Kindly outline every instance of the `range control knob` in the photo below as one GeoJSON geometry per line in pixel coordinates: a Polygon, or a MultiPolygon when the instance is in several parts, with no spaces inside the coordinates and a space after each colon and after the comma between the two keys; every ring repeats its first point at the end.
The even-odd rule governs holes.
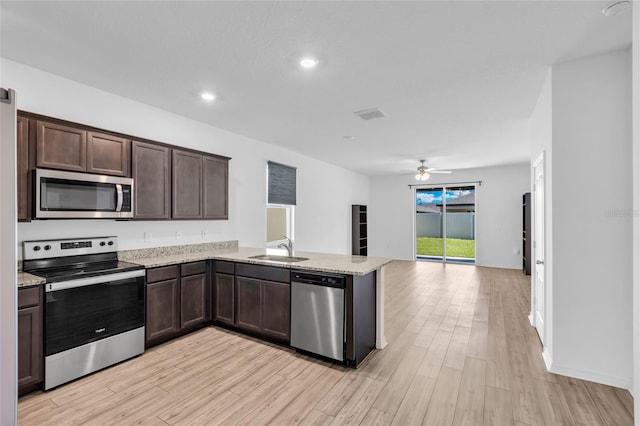
{"type": "Polygon", "coordinates": [[[33,247],[33,250],[37,252],[38,251],[40,251],[41,247],[37,245],[33,247]]]}
{"type": "Polygon", "coordinates": [[[108,244],[110,246],[111,246],[115,243],[113,241],[109,241],[108,244]]]}
{"type": "Polygon", "coordinates": [[[48,250],[47,251],[51,249],[51,246],[49,245],[45,245],[44,248],[44,250],[48,250]]]}
{"type": "Polygon", "coordinates": [[[101,241],[100,244],[100,246],[104,246],[107,244],[103,241],[101,241]]]}

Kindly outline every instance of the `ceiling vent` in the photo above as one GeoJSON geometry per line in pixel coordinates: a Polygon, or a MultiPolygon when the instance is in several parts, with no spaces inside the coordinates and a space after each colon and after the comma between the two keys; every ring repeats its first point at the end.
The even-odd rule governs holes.
{"type": "Polygon", "coordinates": [[[377,108],[371,108],[367,109],[354,112],[354,114],[360,117],[361,119],[365,120],[369,120],[386,117],[385,116],[385,115],[382,111],[377,108]]]}

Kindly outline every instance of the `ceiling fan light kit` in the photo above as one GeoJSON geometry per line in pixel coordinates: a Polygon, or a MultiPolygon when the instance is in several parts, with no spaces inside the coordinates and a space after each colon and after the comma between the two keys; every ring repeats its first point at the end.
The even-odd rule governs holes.
{"type": "Polygon", "coordinates": [[[417,167],[417,171],[415,175],[415,179],[419,181],[425,181],[429,179],[432,173],[439,173],[448,174],[452,172],[448,170],[438,170],[429,168],[424,164],[426,160],[419,160],[421,165],[417,167]]]}

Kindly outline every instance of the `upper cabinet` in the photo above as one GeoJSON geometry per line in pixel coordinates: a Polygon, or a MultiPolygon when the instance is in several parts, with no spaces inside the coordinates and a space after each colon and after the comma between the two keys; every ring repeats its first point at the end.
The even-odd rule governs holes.
{"type": "Polygon", "coordinates": [[[224,158],[208,156],[203,156],[203,219],[228,219],[228,159],[224,158]]]}
{"type": "Polygon", "coordinates": [[[37,129],[36,144],[36,163],[37,167],[58,169],[121,176],[130,176],[130,140],[106,134],[88,131],[75,127],[38,120],[36,124],[37,129]]]}
{"type": "Polygon", "coordinates": [[[30,220],[32,216],[33,171],[36,167],[133,178],[133,201],[134,219],[145,220],[193,219],[202,220],[228,220],[228,175],[230,158],[138,138],[20,110],[17,123],[18,220],[30,220]]]}
{"type": "Polygon", "coordinates": [[[134,180],[134,219],[171,219],[171,193],[170,178],[171,150],[167,147],[155,144],[137,141],[132,141],[132,176],[134,180]]]}
{"type": "Polygon", "coordinates": [[[174,149],[172,157],[173,162],[172,171],[172,190],[173,196],[172,217],[175,219],[202,219],[202,169],[203,157],[199,154],[174,149]]]}
{"type": "Polygon", "coordinates": [[[87,132],[87,147],[86,151],[87,159],[87,167],[86,171],[92,173],[122,176],[126,177],[130,175],[129,169],[131,161],[130,154],[131,153],[130,140],[112,135],[93,132],[87,132]]]}
{"type": "Polygon", "coordinates": [[[228,219],[228,158],[173,149],[172,159],[172,190],[173,196],[172,215],[173,219],[228,219]]]}

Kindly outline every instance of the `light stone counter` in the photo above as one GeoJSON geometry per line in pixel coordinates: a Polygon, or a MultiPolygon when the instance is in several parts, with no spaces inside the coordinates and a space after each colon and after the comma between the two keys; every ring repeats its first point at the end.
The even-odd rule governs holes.
{"type": "Polygon", "coordinates": [[[31,286],[44,284],[46,281],[44,278],[37,276],[24,272],[18,272],[17,280],[17,284],[18,288],[31,286]]]}
{"type": "Polygon", "coordinates": [[[308,260],[297,262],[289,262],[255,259],[250,257],[267,254],[265,249],[241,247],[240,248],[224,249],[167,255],[153,257],[130,259],[125,260],[143,265],[148,268],[210,259],[281,267],[294,269],[353,275],[364,275],[377,270],[392,261],[392,259],[375,257],[307,252],[296,252],[294,256],[308,258],[308,260]]]}

